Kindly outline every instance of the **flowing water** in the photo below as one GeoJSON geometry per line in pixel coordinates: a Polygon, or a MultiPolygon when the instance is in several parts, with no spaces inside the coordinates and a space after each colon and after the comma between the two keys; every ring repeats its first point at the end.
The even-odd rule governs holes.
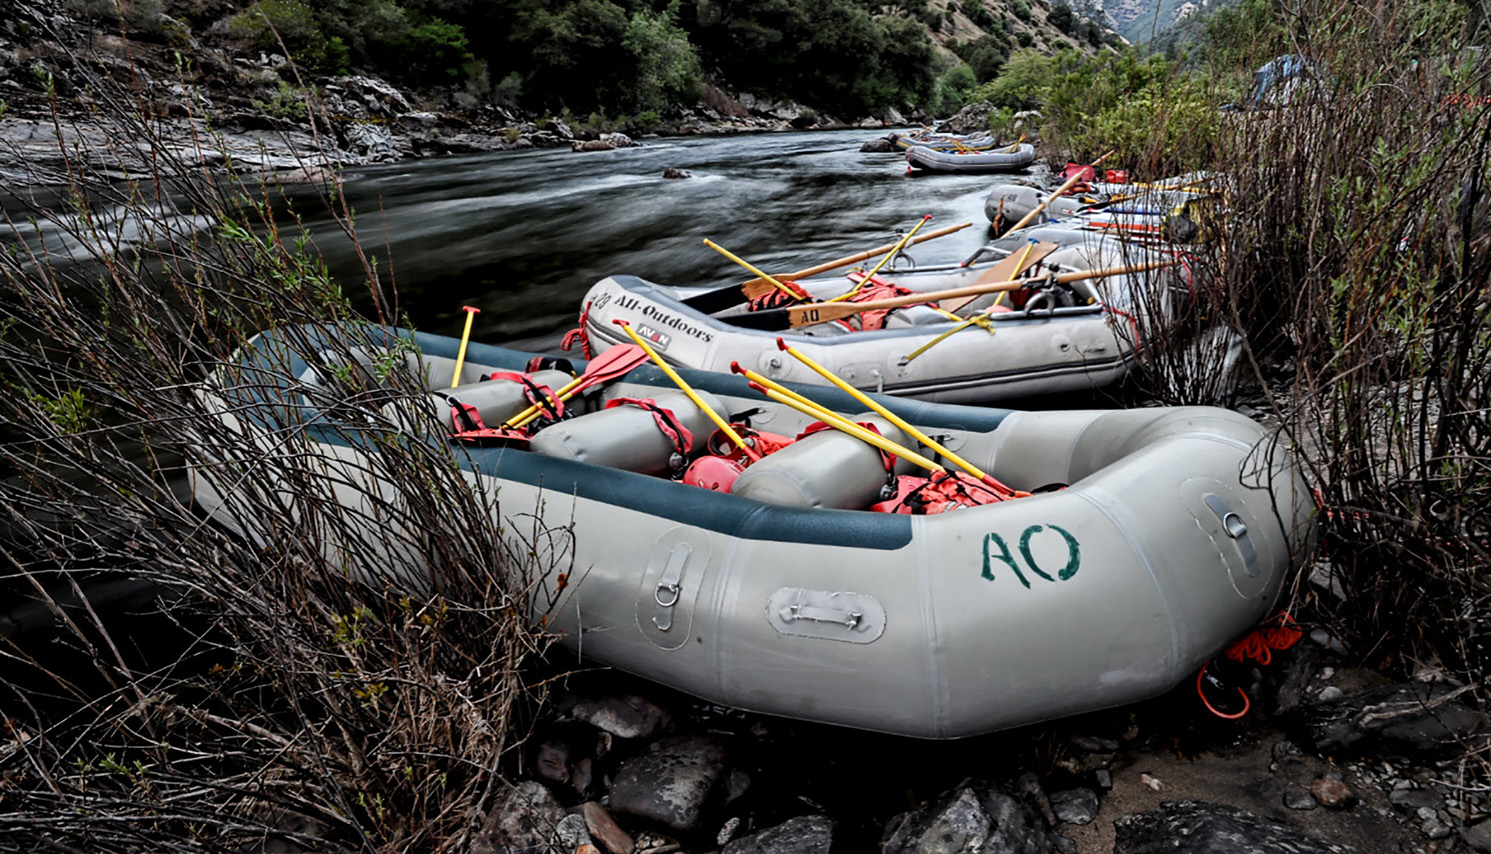
{"type": "MultiPolygon", "coordinates": [[[[646,140],[640,147],[591,153],[551,150],[448,157],[348,170],[345,189],[365,252],[379,256],[380,269],[392,269],[402,310],[421,331],[458,335],[464,322],[463,304],[482,308],[473,328],[473,340],[543,350],[554,350],[563,331],[574,326],[586,290],[609,274],[630,274],[664,284],[724,284],[751,278],[750,273],[703,243],[706,238],[769,273],[782,273],[893,242],[929,213],[927,231],[967,221],[971,226],[908,251],[921,264],[963,260],[988,239],[983,203],[990,189],[1014,176],[923,173],[911,178],[900,153],[861,153],[862,143],[885,135],[884,130],[845,130],[646,140]],[[665,179],[669,167],[690,173],[689,179],[665,179]]],[[[331,220],[308,220],[316,242],[345,287],[356,281],[358,266],[351,244],[331,220]]]]}

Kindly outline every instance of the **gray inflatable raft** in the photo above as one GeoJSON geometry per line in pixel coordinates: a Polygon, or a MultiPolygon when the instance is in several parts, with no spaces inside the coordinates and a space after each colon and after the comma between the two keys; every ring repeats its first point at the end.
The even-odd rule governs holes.
{"type": "MultiPolygon", "coordinates": [[[[503,512],[538,513],[540,523],[573,530],[573,579],[551,627],[584,656],[715,702],[757,712],[927,738],[968,736],[1141,700],[1170,690],[1271,611],[1288,574],[1308,557],[1313,539],[1313,503],[1283,444],[1267,430],[1234,412],[1210,408],[1158,408],[1127,411],[1014,412],[878,398],[883,404],[1005,482],[1020,489],[1065,485],[1051,492],[929,516],[892,515],[856,509],[875,499],[885,473],[878,454],[837,431],[813,435],[749,468],[733,493],[715,492],[646,473],[673,448],[646,435],[653,421],[615,409],[591,411],[538,432],[530,449],[447,446],[455,461],[490,497],[494,525],[515,525],[503,512]]],[[[365,482],[376,443],[351,446],[331,427],[348,417],[350,432],[367,431],[367,413],[324,407],[335,394],[318,370],[271,331],[235,359],[254,379],[238,384],[227,371],[198,390],[229,428],[260,436],[277,453],[253,460],[253,471],[273,480],[276,461],[319,456],[349,513],[381,520],[385,542],[398,542],[396,491],[365,482]],[[285,422],[310,417],[320,426],[284,431],[285,422]]],[[[792,436],[808,419],[765,401],[737,377],[682,370],[683,377],[724,412],[754,411],[757,428],[792,436]]],[[[217,521],[254,540],[256,519],[235,513],[233,467],[210,466],[193,472],[194,496],[217,521]]],[[[450,378],[457,340],[383,330],[388,346],[414,344],[408,359],[424,376],[450,378]]],[[[669,400],[682,422],[705,428],[660,372],[644,365],[605,391],[605,396],[669,400]]],[[[364,581],[417,584],[431,569],[416,565],[418,550],[393,548],[353,568],[364,581]]],[[[531,354],[472,343],[461,388],[494,370],[521,370],[531,354]]],[[[839,412],[861,413],[863,405],[832,389],[796,388],[839,412]]]]}
{"type": "Polygon", "coordinates": [[[905,158],[911,168],[933,171],[980,173],[1012,171],[1025,168],[1035,161],[1034,147],[1028,143],[1018,143],[1007,147],[985,150],[943,149],[912,145],[905,150],[905,158]]]}
{"type": "MultiPolygon", "coordinates": [[[[972,325],[942,339],[958,322],[923,306],[893,311],[882,329],[865,331],[830,323],[781,331],[751,328],[739,310],[710,315],[693,307],[684,292],[632,276],[614,275],[594,284],[582,302],[584,336],[596,354],[629,341],[613,322],[623,319],[645,333],[675,365],[727,373],[735,361],[775,379],[824,384],[819,375],[777,352],[779,335],[858,388],[938,402],[985,404],[1017,397],[1088,389],[1109,385],[1124,377],[1136,361],[1138,336],[1163,324],[1173,295],[1187,292],[1184,269],[1172,268],[1149,273],[1075,282],[1066,290],[990,316],[994,333],[972,325]]],[[[1063,247],[1044,258],[1048,269],[1074,271],[1133,266],[1170,258],[1167,249],[1126,244],[1095,232],[1068,230],[1055,238],[1063,247]]],[[[896,284],[919,293],[972,285],[992,265],[979,263],[931,266],[884,275],[896,284]]],[[[815,299],[828,299],[846,292],[853,284],[842,276],[799,281],[815,299]]],[[[987,254],[998,259],[1024,246],[1025,240],[1009,240],[987,254]]],[[[995,300],[991,295],[960,309],[966,314],[988,307],[995,300]]]]}

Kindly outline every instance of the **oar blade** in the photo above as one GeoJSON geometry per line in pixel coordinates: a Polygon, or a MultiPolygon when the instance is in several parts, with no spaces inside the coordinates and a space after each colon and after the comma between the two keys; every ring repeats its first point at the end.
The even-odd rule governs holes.
{"type": "Polygon", "coordinates": [[[590,361],[582,375],[581,388],[621,376],[647,361],[648,355],[635,344],[624,344],[610,348],[590,361]]]}

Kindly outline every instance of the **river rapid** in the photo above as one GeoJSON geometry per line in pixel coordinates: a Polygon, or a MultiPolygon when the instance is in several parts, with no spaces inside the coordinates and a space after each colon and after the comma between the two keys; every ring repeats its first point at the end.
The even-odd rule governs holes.
{"type": "MultiPolygon", "coordinates": [[[[554,149],[438,158],[347,170],[343,190],[355,213],[359,243],[394,278],[401,310],[419,330],[458,336],[464,321],[463,304],[483,309],[472,328],[474,341],[553,351],[563,331],[575,325],[585,291],[608,274],[630,274],[664,284],[725,284],[750,278],[752,274],[703,243],[706,238],[771,274],[799,269],[895,241],[924,215],[932,215],[926,231],[966,222],[971,226],[908,251],[922,265],[963,260],[988,240],[983,203],[990,189],[1014,175],[909,174],[901,154],[863,153],[862,144],[885,135],[885,130],[842,130],[643,140],[639,147],[582,153],[554,149]],[[669,168],[689,173],[686,179],[663,178],[669,168]]],[[[305,216],[305,222],[342,287],[355,296],[361,271],[351,243],[329,217],[305,216]]]]}

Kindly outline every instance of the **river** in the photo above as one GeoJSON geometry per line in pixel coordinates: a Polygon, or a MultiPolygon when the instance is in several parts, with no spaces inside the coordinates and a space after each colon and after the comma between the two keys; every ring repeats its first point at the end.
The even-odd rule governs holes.
{"type": "MultiPolygon", "coordinates": [[[[463,304],[483,309],[473,327],[473,340],[544,350],[554,349],[562,332],[574,325],[586,290],[609,274],[631,274],[664,284],[727,283],[752,277],[748,272],[702,243],[707,238],[770,273],[789,271],[889,243],[930,213],[927,230],[969,221],[973,226],[909,251],[920,264],[962,260],[987,241],[983,201],[992,187],[1011,176],[926,173],[910,178],[901,154],[860,152],[861,144],[885,135],[885,130],[842,130],[643,140],[639,147],[588,153],[552,150],[444,157],[347,170],[344,191],[355,212],[360,243],[394,276],[402,310],[421,331],[456,335],[464,322],[463,304]],[[665,179],[669,167],[690,173],[689,179],[665,179]]],[[[359,269],[351,244],[330,218],[305,219],[334,273],[351,294],[359,269]]]]}

